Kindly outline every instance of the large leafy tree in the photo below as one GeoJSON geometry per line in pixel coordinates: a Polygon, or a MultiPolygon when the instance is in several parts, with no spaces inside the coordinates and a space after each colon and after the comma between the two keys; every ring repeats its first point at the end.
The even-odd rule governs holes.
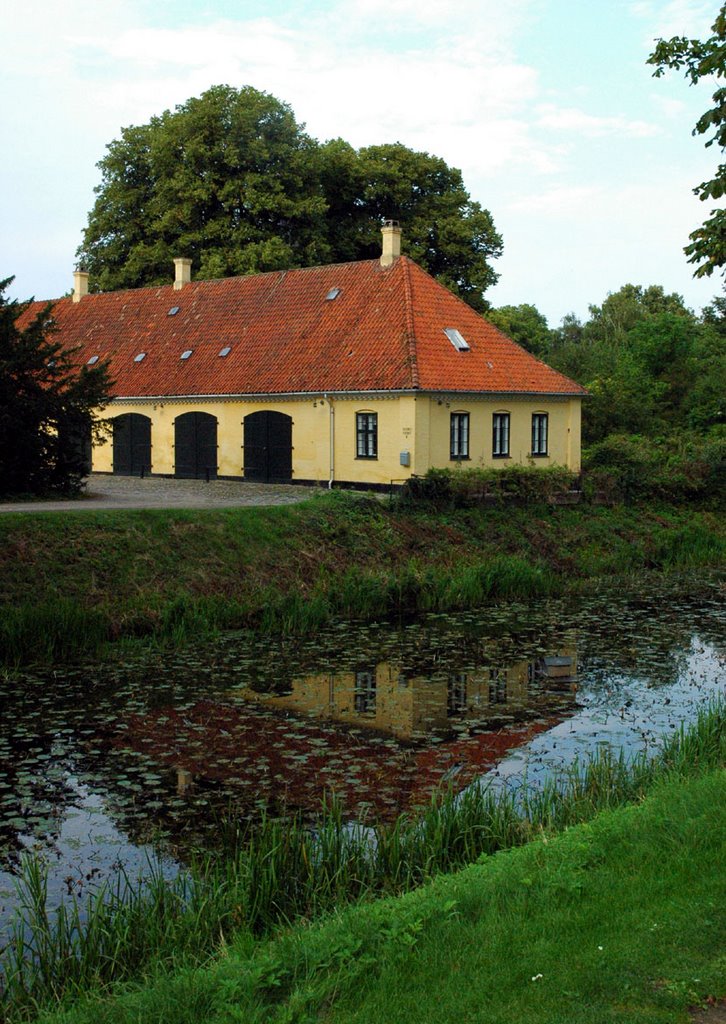
{"type": "Polygon", "coordinates": [[[506,305],[491,309],[487,313],[487,317],[492,323],[525,349],[534,354],[540,356],[547,352],[551,342],[551,333],[545,316],[532,304],[525,303],[517,305],[506,305]]]}
{"type": "Polygon", "coordinates": [[[702,329],[691,353],[691,374],[694,384],[687,398],[688,420],[691,426],[701,430],[726,424],[726,298],[720,296],[702,310],[702,329]]]}
{"type": "Polygon", "coordinates": [[[72,355],[55,339],[51,305],[46,305],[25,323],[25,314],[29,304],[6,300],[4,293],[13,278],[0,282],[0,495],[23,494],[77,493],[87,469],[85,446],[94,433],[99,440],[104,426],[97,413],[107,401],[110,383],[105,365],[99,364],[93,367],[75,365],[72,355]]]}
{"type": "Polygon", "coordinates": [[[92,288],[113,289],[168,281],[171,258],[182,254],[192,258],[197,278],[206,278],[369,258],[379,254],[381,221],[389,217],[402,222],[403,250],[477,309],[486,308],[482,293],[498,279],[489,262],[501,254],[501,241],[489,213],[469,197],[460,173],[435,156],[413,151],[398,143],[356,150],[340,138],[321,145],[305,134],[288,105],[254,89],[218,86],[143,125],[125,129],[99,164],[103,176],[78,255],[90,271],[92,288]]]}
{"type": "Polygon", "coordinates": [[[616,292],[609,294],[601,304],[589,306],[590,317],[584,324],[569,316],[558,331],[552,332],[548,362],[587,386],[590,396],[583,405],[583,436],[586,443],[596,442],[612,433],[636,433],[654,436],[691,426],[707,427],[718,420],[712,389],[705,389],[702,397],[697,398],[699,375],[711,376],[717,369],[719,345],[715,328],[698,319],[677,293],[666,293],[661,286],[644,287],[627,284],[616,292]]]}
{"type": "MultiPolygon", "coordinates": [[[[723,154],[726,143],[726,88],[721,83],[726,75],[726,5],[722,5],[712,28],[713,35],[705,40],[674,37],[669,40],[660,39],[647,62],[656,66],[655,77],[662,76],[667,69],[682,70],[691,84],[696,85],[703,79],[717,83],[712,96],[712,105],[697,121],[692,134],[706,136],[705,146],[717,145],[723,154]]],[[[710,276],[715,269],[726,268],[726,209],[713,209],[709,218],[690,235],[691,243],[684,249],[690,262],[696,265],[694,276],[710,276]]],[[[694,188],[695,194],[703,201],[721,200],[726,192],[726,163],[720,162],[713,177],[694,188]]]]}
{"type": "Polygon", "coordinates": [[[459,170],[448,166],[443,159],[427,153],[412,150],[400,143],[366,147],[356,151],[342,140],[335,140],[320,147],[322,185],[328,210],[326,217],[327,237],[331,258],[335,261],[370,259],[379,255],[381,246],[380,227],[383,220],[390,218],[400,222],[403,229],[402,250],[435,277],[475,308],[482,311],[489,307],[482,294],[499,279],[490,262],[502,253],[502,241],[494,226],[491,214],[470,198],[459,170]]]}
{"type": "Polygon", "coordinates": [[[168,282],[172,258],[183,255],[191,258],[200,277],[222,277],[322,261],[328,254],[318,223],[326,208],[310,166],[315,164],[316,145],[302,130],[288,106],[250,87],[239,90],[219,85],[142,125],[125,128],[100,162],[102,179],[79,253],[90,274],[93,288],[105,290],[168,282]]]}
{"type": "Polygon", "coordinates": [[[656,285],[645,287],[625,283],[617,292],[609,293],[600,307],[594,304],[589,306],[590,317],[583,331],[583,342],[591,344],[600,341],[615,345],[624,343],[629,333],[635,326],[660,314],[667,313],[686,318],[693,319],[693,314],[685,305],[682,296],[677,293],[666,293],[662,286],[656,285]]]}

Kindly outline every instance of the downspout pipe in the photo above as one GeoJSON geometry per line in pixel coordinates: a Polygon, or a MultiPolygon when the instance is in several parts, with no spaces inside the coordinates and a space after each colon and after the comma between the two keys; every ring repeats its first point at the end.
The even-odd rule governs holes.
{"type": "Polygon", "coordinates": [[[332,489],[335,476],[334,456],[335,454],[335,412],[332,398],[326,393],[323,397],[328,402],[329,408],[329,436],[330,442],[329,463],[330,469],[329,474],[328,489],[332,489]]]}

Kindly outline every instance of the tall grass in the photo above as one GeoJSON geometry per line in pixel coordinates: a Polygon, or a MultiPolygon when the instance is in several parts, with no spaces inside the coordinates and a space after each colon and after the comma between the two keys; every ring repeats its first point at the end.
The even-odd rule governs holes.
{"type": "Polygon", "coordinates": [[[17,664],[29,661],[50,663],[70,660],[81,652],[90,654],[97,653],[113,635],[112,624],[105,613],[64,598],[54,598],[27,604],[3,606],[0,618],[0,663],[17,664]]]}
{"type": "Polygon", "coordinates": [[[179,596],[165,602],[154,602],[144,609],[132,604],[115,608],[94,608],[69,599],[56,598],[4,608],[0,617],[0,664],[67,662],[81,656],[98,656],[109,643],[125,637],[145,637],[152,642],[177,646],[224,629],[250,628],[265,632],[301,634],[315,630],[336,619],[378,620],[430,610],[445,611],[476,607],[489,600],[540,596],[553,590],[554,578],[522,557],[503,555],[449,570],[412,561],[395,571],[349,569],[333,580],[323,576],[307,592],[284,593],[272,586],[257,593],[254,601],[240,602],[225,595],[179,596]]]}
{"type": "Polygon", "coordinates": [[[346,822],[336,802],[327,803],[314,830],[298,818],[286,821],[265,816],[254,828],[238,832],[234,821],[223,822],[230,850],[223,859],[207,859],[169,881],[158,867],[142,883],[120,874],[83,902],[73,901],[50,913],[47,907],[46,875],[38,860],[26,858],[19,884],[21,907],[10,943],[2,950],[4,978],[0,992],[0,1020],[13,1021],[30,1016],[36,1007],[71,998],[100,986],[139,975],[151,965],[202,962],[233,934],[245,930],[256,937],[298,917],[310,918],[351,901],[381,893],[398,893],[414,888],[438,873],[455,870],[489,854],[525,843],[536,834],[588,820],[599,811],[641,798],[657,781],[706,771],[726,764],[726,705],[719,703],[700,713],[697,722],[668,739],[653,757],[640,756],[629,762],[607,750],[540,788],[526,787],[515,793],[474,786],[458,796],[446,792],[419,813],[401,816],[393,825],[368,828],[346,822]]]}
{"type": "Polygon", "coordinates": [[[288,633],[303,633],[336,619],[377,620],[428,611],[452,611],[480,606],[492,600],[520,598],[524,600],[552,593],[556,586],[556,579],[544,566],[515,555],[498,555],[491,558],[453,567],[434,566],[412,560],[395,572],[348,570],[334,581],[320,580],[310,593],[276,597],[271,594],[267,604],[254,624],[263,631],[282,631],[288,633]]]}
{"type": "MultiPolygon", "coordinates": [[[[409,503],[387,505],[339,491],[299,507],[295,513],[279,509],[248,509],[204,513],[157,511],[144,514],[108,513],[56,520],[52,514],[0,521],[0,664],[63,662],[99,654],[119,640],[178,645],[230,628],[305,634],[337,619],[375,620],[426,611],[455,611],[509,598],[530,599],[580,586],[585,579],[649,569],[720,565],[726,556],[723,526],[716,513],[675,508],[552,509],[542,502],[524,507],[463,508],[455,513],[409,503]],[[179,544],[186,554],[179,562],[179,544]]],[[[539,470],[523,472],[523,480],[541,484],[550,478],[539,470]]],[[[499,483],[510,478],[497,470],[499,483]]]]}

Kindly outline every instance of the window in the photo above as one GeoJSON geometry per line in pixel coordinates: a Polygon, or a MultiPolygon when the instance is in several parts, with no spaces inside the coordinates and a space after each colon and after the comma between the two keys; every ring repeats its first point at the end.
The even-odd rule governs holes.
{"type": "Polygon", "coordinates": [[[92,355],[87,361],[87,365],[93,365],[98,362],[100,356],[96,355],[92,355]]]}
{"type": "Polygon", "coordinates": [[[548,453],[548,414],[544,413],[536,413],[532,415],[532,431],[531,456],[546,456],[548,453]]]}
{"type": "Polygon", "coordinates": [[[224,357],[228,356],[231,351],[231,346],[224,346],[219,352],[218,354],[220,357],[224,357]]]}
{"type": "Polygon", "coordinates": [[[469,459],[469,413],[452,413],[450,420],[450,459],[469,459]]]}
{"type": "Polygon", "coordinates": [[[459,351],[467,351],[471,348],[460,332],[455,328],[444,328],[444,332],[454,347],[459,351]]]}
{"type": "Polygon", "coordinates": [[[326,295],[326,301],[331,301],[337,298],[340,293],[340,288],[336,287],[332,287],[326,295]]]}
{"type": "Polygon", "coordinates": [[[139,352],[134,358],[134,362],[138,363],[142,362],[146,355],[146,353],[144,352],[139,352]]]}
{"type": "Polygon", "coordinates": [[[193,350],[186,350],[180,355],[181,360],[186,360],[190,358],[193,352],[193,350]]]}
{"type": "Polygon", "coordinates": [[[356,452],[357,458],[366,458],[373,459],[377,458],[377,413],[356,413],[356,452]]]}
{"type": "Polygon", "coordinates": [[[509,457],[510,413],[495,413],[493,416],[493,447],[492,451],[494,457],[509,457]]]}

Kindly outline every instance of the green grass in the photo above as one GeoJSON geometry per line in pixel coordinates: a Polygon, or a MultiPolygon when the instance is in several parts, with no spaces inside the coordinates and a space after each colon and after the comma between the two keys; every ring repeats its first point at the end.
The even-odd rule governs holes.
{"type": "Polygon", "coordinates": [[[63,1012],[40,1015],[44,1024],[135,1024],[162,1021],[166,1024],[219,1024],[236,1021],[252,1024],[286,1024],[323,1021],[339,1024],[461,1024],[467,1022],[542,1024],[646,1024],[684,1021],[687,1006],[726,992],[723,859],[726,828],[726,775],[720,771],[684,779],[671,776],[654,786],[645,802],[602,812],[591,821],[556,835],[546,834],[521,848],[480,858],[479,863],[453,875],[442,875],[413,893],[352,908],[313,925],[299,925],[256,945],[243,933],[211,966],[150,978],[145,985],[112,998],[95,998],[63,1012]]]}
{"type": "Polygon", "coordinates": [[[8,665],[36,660],[57,662],[99,653],[119,640],[145,638],[145,642],[177,644],[226,627],[306,633],[336,618],[374,619],[430,610],[445,611],[479,606],[498,599],[537,597],[595,584],[604,576],[725,564],[726,558],[726,518],[711,510],[652,504],[639,507],[554,507],[468,508],[447,512],[401,506],[343,492],[331,492],[295,507],[188,511],[105,512],[8,514],[0,516],[0,663],[8,665]]]}
{"type": "Polygon", "coordinates": [[[86,904],[69,903],[54,915],[46,910],[44,873],[35,860],[26,860],[23,881],[24,913],[3,959],[6,981],[0,1004],[7,1020],[24,1019],[37,1006],[78,997],[96,988],[139,976],[156,964],[171,969],[203,960],[242,936],[249,945],[293,920],[311,920],[373,895],[408,892],[441,873],[454,871],[496,853],[592,819],[598,812],[638,800],[663,780],[703,773],[726,763],[726,706],[719,705],[702,714],[694,725],[668,740],[654,759],[638,758],[629,764],[606,752],[544,788],[528,790],[520,803],[509,794],[472,789],[459,799],[447,795],[416,816],[403,816],[393,824],[367,831],[347,825],[336,807],[328,808],[313,832],[300,821],[265,820],[251,832],[231,837],[227,858],[197,865],[196,870],[169,883],[158,873],[143,888],[121,877],[116,885],[102,889],[86,904]]]}

